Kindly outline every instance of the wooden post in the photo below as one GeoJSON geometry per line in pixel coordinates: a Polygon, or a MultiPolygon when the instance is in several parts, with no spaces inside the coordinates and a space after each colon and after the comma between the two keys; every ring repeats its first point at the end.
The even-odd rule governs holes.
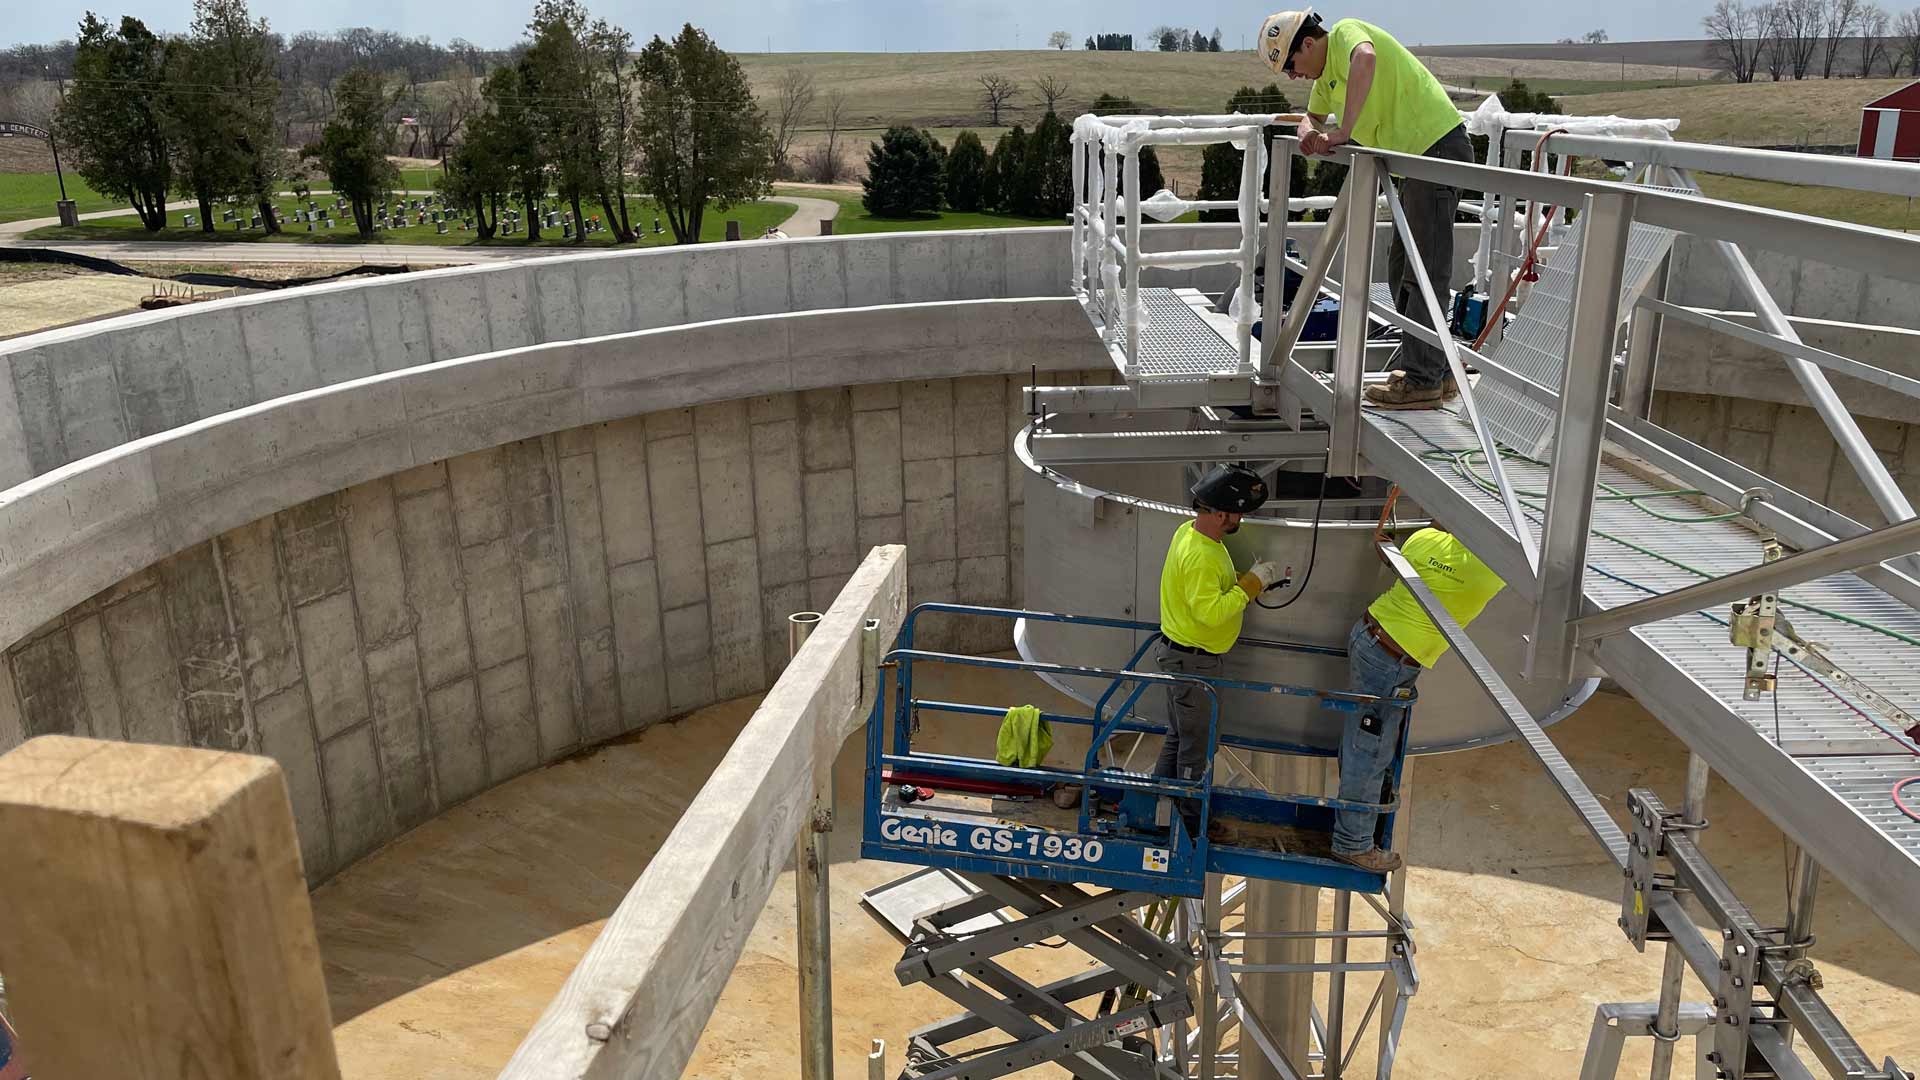
{"type": "Polygon", "coordinates": [[[0,756],[0,850],[8,854],[0,887],[0,958],[15,1022],[43,1076],[175,1080],[194,1075],[246,1080],[338,1080],[331,1016],[289,797],[278,765],[266,757],[48,735],[0,756]]]}

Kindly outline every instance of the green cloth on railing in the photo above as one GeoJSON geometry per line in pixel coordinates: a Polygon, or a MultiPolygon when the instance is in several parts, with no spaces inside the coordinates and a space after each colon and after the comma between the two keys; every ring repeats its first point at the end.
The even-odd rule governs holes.
{"type": "Polygon", "coordinates": [[[1031,768],[1038,766],[1050,751],[1053,743],[1050,723],[1042,717],[1039,708],[1029,705],[1009,707],[998,732],[996,748],[996,760],[1003,765],[1031,768]]]}

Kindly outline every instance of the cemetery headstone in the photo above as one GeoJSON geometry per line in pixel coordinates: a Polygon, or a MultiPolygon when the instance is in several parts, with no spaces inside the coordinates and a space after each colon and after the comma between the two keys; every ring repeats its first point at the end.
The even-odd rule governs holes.
{"type": "Polygon", "coordinates": [[[436,224],[436,233],[440,235],[444,235],[448,233],[447,225],[445,221],[438,221],[436,224]]]}

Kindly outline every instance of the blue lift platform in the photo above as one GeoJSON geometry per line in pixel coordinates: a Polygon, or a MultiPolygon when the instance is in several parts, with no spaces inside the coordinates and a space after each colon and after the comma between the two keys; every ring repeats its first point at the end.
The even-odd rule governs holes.
{"type": "MultiPolygon", "coordinates": [[[[1336,860],[1329,851],[1334,812],[1347,807],[1379,813],[1379,846],[1391,851],[1397,805],[1391,797],[1374,804],[1215,783],[1219,747],[1328,757],[1329,750],[1220,734],[1218,689],[1229,688],[1316,699],[1332,725],[1378,699],[1337,690],[1170,674],[1139,667],[1159,638],[1155,623],[958,604],[928,603],[913,608],[885,659],[867,730],[862,857],[994,875],[1082,884],[1196,898],[1203,895],[1207,872],[1375,894],[1385,891],[1385,877],[1336,860]],[[1050,723],[1093,728],[1081,769],[1000,765],[992,755],[994,727],[1013,703],[958,703],[914,696],[916,664],[948,664],[1107,681],[1089,715],[1042,712],[1050,723]],[[928,612],[995,619],[1044,621],[1140,632],[1143,642],[1116,668],[1096,668],[928,651],[914,648],[915,622],[928,612]],[[1159,690],[1182,683],[1199,684],[1212,704],[1207,772],[1197,783],[1118,768],[1106,752],[1122,733],[1165,734],[1159,690]],[[935,715],[976,717],[984,757],[918,751],[913,742],[922,724],[935,715]],[[1201,835],[1188,834],[1175,800],[1198,801],[1201,835]],[[1082,791],[1077,810],[1057,807],[1048,795],[1061,786],[1082,791]],[[892,697],[891,750],[885,744],[884,709],[892,697]],[[1209,842],[1207,832],[1215,821],[1226,825],[1224,842],[1209,842]]],[[[1269,641],[1254,646],[1336,656],[1344,650],[1269,641]]],[[[1397,791],[1409,724],[1404,723],[1387,790],[1397,791]]]]}
{"type": "MultiPolygon", "coordinates": [[[[1333,725],[1380,700],[1339,690],[1168,674],[1139,667],[1159,638],[1152,623],[991,607],[928,603],[909,611],[893,649],[884,656],[867,727],[862,857],[925,867],[866,896],[868,906],[907,946],[894,972],[902,985],[925,984],[967,1011],[910,1033],[902,1080],[986,1080],[1053,1062],[1083,1080],[1170,1080],[1186,1076],[1187,1040],[1154,1029],[1181,1031],[1220,960],[1194,944],[1208,873],[1379,895],[1387,879],[1332,858],[1330,841],[1335,811],[1349,807],[1378,813],[1377,844],[1391,851],[1407,727],[1378,804],[1216,783],[1216,762],[1222,747],[1328,757],[1326,750],[1220,733],[1219,690],[1230,688],[1315,700],[1333,725]],[[922,664],[961,665],[1105,683],[1089,714],[1041,712],[1049,723],[1092,729],[1080,768],[1003,766],[993,755],[998,725],[1012,703],[968,703],[916,697],[915,668],[922,664]],[[916,649],[915,626],[927,614],[1005,620],[1033,620],[1136,632],[1142,641],[1116,668],[1084,667],[916,649]],[[1210,701],[1208,770],[1197,782],[1161,777],[1116,765],[1115,737],[1166,733],[1161,690],[1183,684],[1198,685],[1210,701]],[[1085,971],[1043,986],[1030,983],[995,957],[1056,937],[1093,958],[1085,971]],[[916,749],[916,738],[934,717],[971,724],[984,757],[916,749]],[[1183,800],[1199,805],[1199,833],[1190,834],[1176,805],[1183,800]],[[996,1028],[1012,1039],[982,1047],[977,1037],[996,1028]]],[[[1387,966],[1397,971],[1396,1019],[1416,981],[1405,949],[1387,966]]],[[[1241,645],[1341,657],[1340,649],[1291,643],[1245,642],[1241,645]]]]}

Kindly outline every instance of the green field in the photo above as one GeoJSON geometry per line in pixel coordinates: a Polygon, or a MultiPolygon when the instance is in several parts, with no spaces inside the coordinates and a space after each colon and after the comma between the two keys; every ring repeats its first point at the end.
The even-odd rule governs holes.
{"type": "MultiPolygon", "coordinates": [[[[382,230],[364,242],[351,224],[350,214],[332,230],[308,232],[305,224],[292,221],[293,202],[285,199],[281,204],[284,232],[276,237],[254,229],[237,230],[225,222],[212,234],[179,226],[182,210],[169,211],[169,226],[158,232],[146,232],[137,215],[131,213],[87,221],[74,228],[47,226],[30,232],[27,239],[39,240],[152,241],[192,243],[250,243],[399,244],[458,246],[479,243],[474,234],[453,229],[442,236],[432,224],[382,230]]],[[[740,220],[742,235],[751,238],[791,217],[794,208],[788,203],[756,202],[735,207],[723,213],[709,207],[703,223],[701,241],[724,240],[726,219],[740,220]]],[[[642,232],[641,245],[672,244],[672,232],[650,232],[657,208],[651,199],[632,198],[629,205],[632,223],[642,232]]],[[[558,230],[543,230],[538,246],[571,247],[575,241],[560,238],[558,230]]],[[[495,237],[488,246],[530,246],[523,234],[495,237]]],[[[613,242],[610,232],[588,236],[584,246],[611,246],[613,242]]]]}
{"type": "MultiPolygon", "coordinates": [[[[0,223],[43,217],[56,217],[60,189],[57,176],[53,172],[39,173],[0,173],[0,223]]],[[[95,192],[84,183],[77,174],[68,171],[65,178],[67,194],[74,199],[80,213],[113,209],[121,204],[95,192]]]]}
{"type": "Polygon", "coordinates": [[[899,231],[935,231],[1059,225],[1064,223],[1064,219],[1040,218],[992,213],[965,213],[950,211],[904,218],[877,218],[865,211],[860,192],[782,185],[775,190],[835,202],[841,208],[834,220],[835,233],[839,235],[899,231]]]}
{"type": "MultiPolygon", "coordinates": [[[[60,187],[56,173],[50,172],[0,173],[0,223],[56,216],[60,187]]],[[[65,178],[67,192],[76,202],[78,212],[83,214],[124,208],[126,204],[94,192],[76,173],[68,169],[65,178]]],[[[411,168],[401,170],[402,184],[407,190],[432,191],[440,174],[438,169],[411,168]]],[[[317,191],[327,189],[326,180],[322,177],[311,181],[317,191]]]]}
{"type": "Polygon", "coordinates": [[[1849,222],[1899,231],[1920,230],[1920,210],[1911,199],[1897,196],[1832,188],[1794,185],[1707,174],[1697,174],[1703,193],[1711,198],[1780,210],[1802,215],[1849,222]]]}

